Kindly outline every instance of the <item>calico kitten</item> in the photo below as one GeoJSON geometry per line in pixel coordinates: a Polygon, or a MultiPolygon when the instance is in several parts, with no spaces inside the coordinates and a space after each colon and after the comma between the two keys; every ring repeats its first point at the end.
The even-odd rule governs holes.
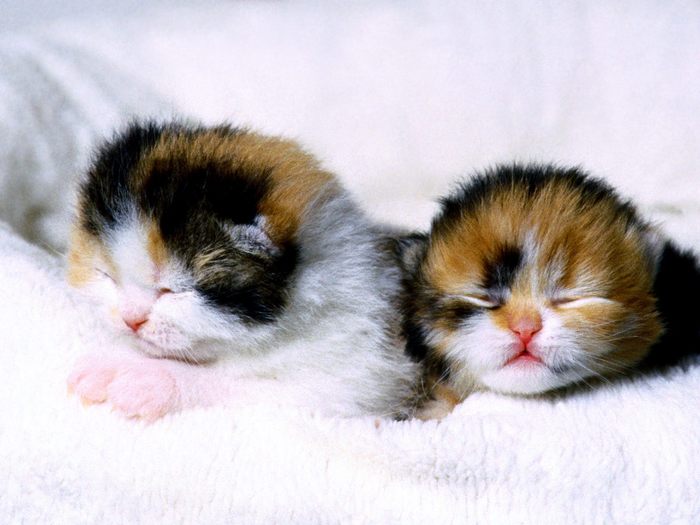
{"type": "Polygon", "coordinates": [[[410,353],[427,365],[427,387],[433,398],[423,409],[422,417],[441,417],[472,391],[482,389],[517,394],[537,394],[594,377],[608,377],[640,367],[672,363],[684,355],[700,351],[700,312],[695,299],[700,295],[700,270],[694,257],[665,240],[604,182],[590,177],[578,170],[536,165],[498,167],[464,183],[450,196],[445,198],[428,236],[416,235],[403,241],[404,261],[411,275],[404,328],[410,353]]]}
{"type": "Polygon", "coordinates": [[[400,270],[378,234],[332,175],[320,168],[316,160],[292,142],[226,126],[207,128],[184,124],[135,124],[100,149],[79,191],[78,209],[68,255],[68,281],[93,298],[118,333],[113,347],[84,357],[69,377],[69,387],[87,402],[107,402],[123,414],[151,419],[186,407],[263,401],[307,406],[331,415],[400,414],[407,409],[417,368],[402,352],[400,316],[395,303],[400,288],[400,270]]]}

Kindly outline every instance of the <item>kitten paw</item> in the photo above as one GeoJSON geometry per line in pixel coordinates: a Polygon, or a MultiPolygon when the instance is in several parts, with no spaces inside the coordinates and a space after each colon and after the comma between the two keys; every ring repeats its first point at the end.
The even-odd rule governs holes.
{"type": "Polygon", "coordinates": [[[149,421],[153,421],[176,409],[178,398],[178,390],[174,379],[164,366],[156,361],[144,359],[112,360],[98,355],[87,356],[79,361],[68,379],[68,390],[78,395],[84,404],[109,403],[114,410],[130,418],[139,418],[149,421]]]}
{"type": "Polygon", "coordinates": [[[77,395],[85,405],[102,403],[107,400],[107,387],[114,378],[116,373],[116,368],[97,356],[88,355],[81,358],[77,361],[67,380],[67,388],[69,393],[73,393],[77,395]]]}
{"type": "Polygon", "coordinates": [[[163,368],[152,363],[151,366],[133,367],[120,371],[107,388],[107,396],[114,409],[128,417],[137,417],[149,421],[153,421],[174,410],[177,402],[178,393],[174,378],[163,368]]]}
{"type": "Polygon", "coordinates": [[[454,405],[448,403],[443,400],[430,400],[417,410],[415,414],[416,418],[423,421],[436,420],[442,420],[452,412],[454,405]]]}

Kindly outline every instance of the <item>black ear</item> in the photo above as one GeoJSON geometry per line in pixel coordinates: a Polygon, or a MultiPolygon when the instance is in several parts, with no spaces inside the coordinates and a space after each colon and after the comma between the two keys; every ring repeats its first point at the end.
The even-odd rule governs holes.
{"type": "Polygon", "coordinates": [[[427,249],[429,236],[425,233],[416,232],[399,236],[394,239],[396,253],[399,261],[403,269],[410,274],[414,274],[418,269],[425,255],[427,249]]]}

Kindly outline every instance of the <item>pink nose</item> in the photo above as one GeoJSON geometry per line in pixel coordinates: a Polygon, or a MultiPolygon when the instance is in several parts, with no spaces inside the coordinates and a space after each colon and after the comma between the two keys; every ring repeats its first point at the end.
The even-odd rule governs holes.
{"type": "Polygon", "coordinates": [[[510,330],[515,333],[525,346],[527,346],[537,332],[539,332],[542,328],[542,323],[539,315],[529,315],[527,316],[520,317],[512,321],[509,325],[510,330]]]}
{"type": "Polygon", "coordinates": [[[148,318],[145,316],[140,316],[138,317],[123,317],[125,324],[134,332],[138,332],[141,326],[147,322],[148,318]]]}

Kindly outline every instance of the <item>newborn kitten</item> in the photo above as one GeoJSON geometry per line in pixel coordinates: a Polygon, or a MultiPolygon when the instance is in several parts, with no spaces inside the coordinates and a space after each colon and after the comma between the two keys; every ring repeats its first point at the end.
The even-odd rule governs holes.
{"type": "Polygon", "coordinates": [[[608,185],[577,170],[535,165],[498,167],[461,185],[452,195],[442,200],[442,210],[434,220],[430,234],[404,239],[404,260],[412,273],[411,292],[407,295],[405,328],[409,352],[427,365],[427,389],[434,398],[423,407],[422,418],[441,417],[474,390],[487,389],[512,394],[537,394],[594,377],[606,377],[623,373],[638,365],[666,363],[700,349],[699,313],[696,301],[700,290],[700,271],[692,254],[682,252],[663,239],[640,217],[630,203],[622,201],[608,185]]]}
{"type": "Polygon", "coordinates": [[[265,401],[307,406],[331,415],[399,414],[407,409],[417,368],[403,353],[399,312],[395,303],[402,278],[395,258],[334,177],[320,168],[316,160],[292,142],[226,126],[210,128],[136,123],[101,149],[79,190],[78,210],[68,257],[68,281],[94,299],[119,334],[113,346],[82,358],[69,378],[69,387],[87,402],[106,402],[125,415],[153,419],[185,407],[265,401]]]}

